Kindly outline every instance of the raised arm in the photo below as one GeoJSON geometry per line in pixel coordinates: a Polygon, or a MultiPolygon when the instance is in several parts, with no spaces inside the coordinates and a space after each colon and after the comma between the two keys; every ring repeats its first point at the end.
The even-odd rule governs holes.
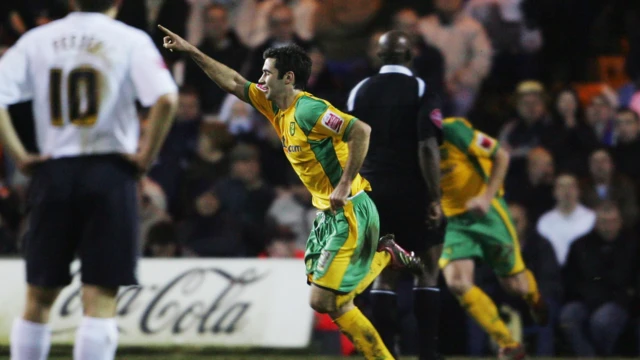
{"type": "Polygon", "coordinates": [[[229,93],[233,94],[243,101],[248,102],[244,94],[244,86],[248,81],[236,71],[204,54],[201,51],[181,37],[160,25],[157,27],[167,35],[163,39],[163,47],[172,51],[179,51],[186,52],[195,62],[220,88],[229,93]]]}

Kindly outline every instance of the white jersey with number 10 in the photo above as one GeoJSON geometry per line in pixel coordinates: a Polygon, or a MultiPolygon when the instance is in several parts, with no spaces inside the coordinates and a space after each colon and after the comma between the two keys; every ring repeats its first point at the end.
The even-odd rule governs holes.
{"type": "Polygon", "coordinates": [[[15,45],[0,58],[0,106],[5,107],[12,104],[33,99],[33,105],[37,142],[41,153],[55,158],[96,154],[119,153],[135,153],[138,145],[139,125],[135,103],[137,98],[143,106],[152,106],[161,95],[177,92],[176,85],[167,69],[159,52],[147,34],[99,13],[74,12],[64,18],[34,29],[23,35],[15,45]]]}

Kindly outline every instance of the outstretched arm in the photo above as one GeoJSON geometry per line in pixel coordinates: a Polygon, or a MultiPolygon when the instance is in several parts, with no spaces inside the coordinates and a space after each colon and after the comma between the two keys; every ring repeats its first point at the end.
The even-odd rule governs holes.
{"type": "Polygon", "coordinates": [[[245,99],[244,88],[247,80],[236,71],[204,54],[201,51],[181,37],[160,25],[157,27],[166,34],[163,40],[163,47],[172,51],[179,51],[186,52],[195,62],[220,88],[229,93],[233,94],[243,101],[248,102],[248,99],[245,99]]]}

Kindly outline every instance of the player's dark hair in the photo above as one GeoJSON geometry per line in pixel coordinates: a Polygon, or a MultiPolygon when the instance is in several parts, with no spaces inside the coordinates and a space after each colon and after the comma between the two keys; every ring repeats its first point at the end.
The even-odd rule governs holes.
{"type": "Polygon", "coordinates": [[[312,61],[306,52],[300,47],[294,44],[276,48],[270,48],[265,51],[263,55],[264,60],[271,58],[275,59],[275,66],[278,71],[278,78],[281,79],[288,72],[293,72],[295,76],[294,88],[304,90],[310,76],[312,61]]]}
{"type": "Polygon", "coordinates": [[[103,12],[108,10],[116,4],[116,0],[75,0],[75,4],[78,9],[84,12],[103,12]]]}

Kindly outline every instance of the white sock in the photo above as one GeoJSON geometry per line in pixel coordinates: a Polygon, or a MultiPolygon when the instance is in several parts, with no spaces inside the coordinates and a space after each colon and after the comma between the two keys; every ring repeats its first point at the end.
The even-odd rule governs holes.
{"type": "Polygon", "coordinates": [[[13,326],[11,331],[10,342],[11,360],[46,360],[48,355],[51,343],[51,332],[49,326],[45,324],[36,323],[19,318],[14,320],[13,326]]]}
{"type": "Polygon", "coordinates": [[[94,318],[85,316],[82,319],[79,327],[77,331],[74,349],[74,360],[114,360],[117,348],[118,332],[115,318],[94,318]]]}

